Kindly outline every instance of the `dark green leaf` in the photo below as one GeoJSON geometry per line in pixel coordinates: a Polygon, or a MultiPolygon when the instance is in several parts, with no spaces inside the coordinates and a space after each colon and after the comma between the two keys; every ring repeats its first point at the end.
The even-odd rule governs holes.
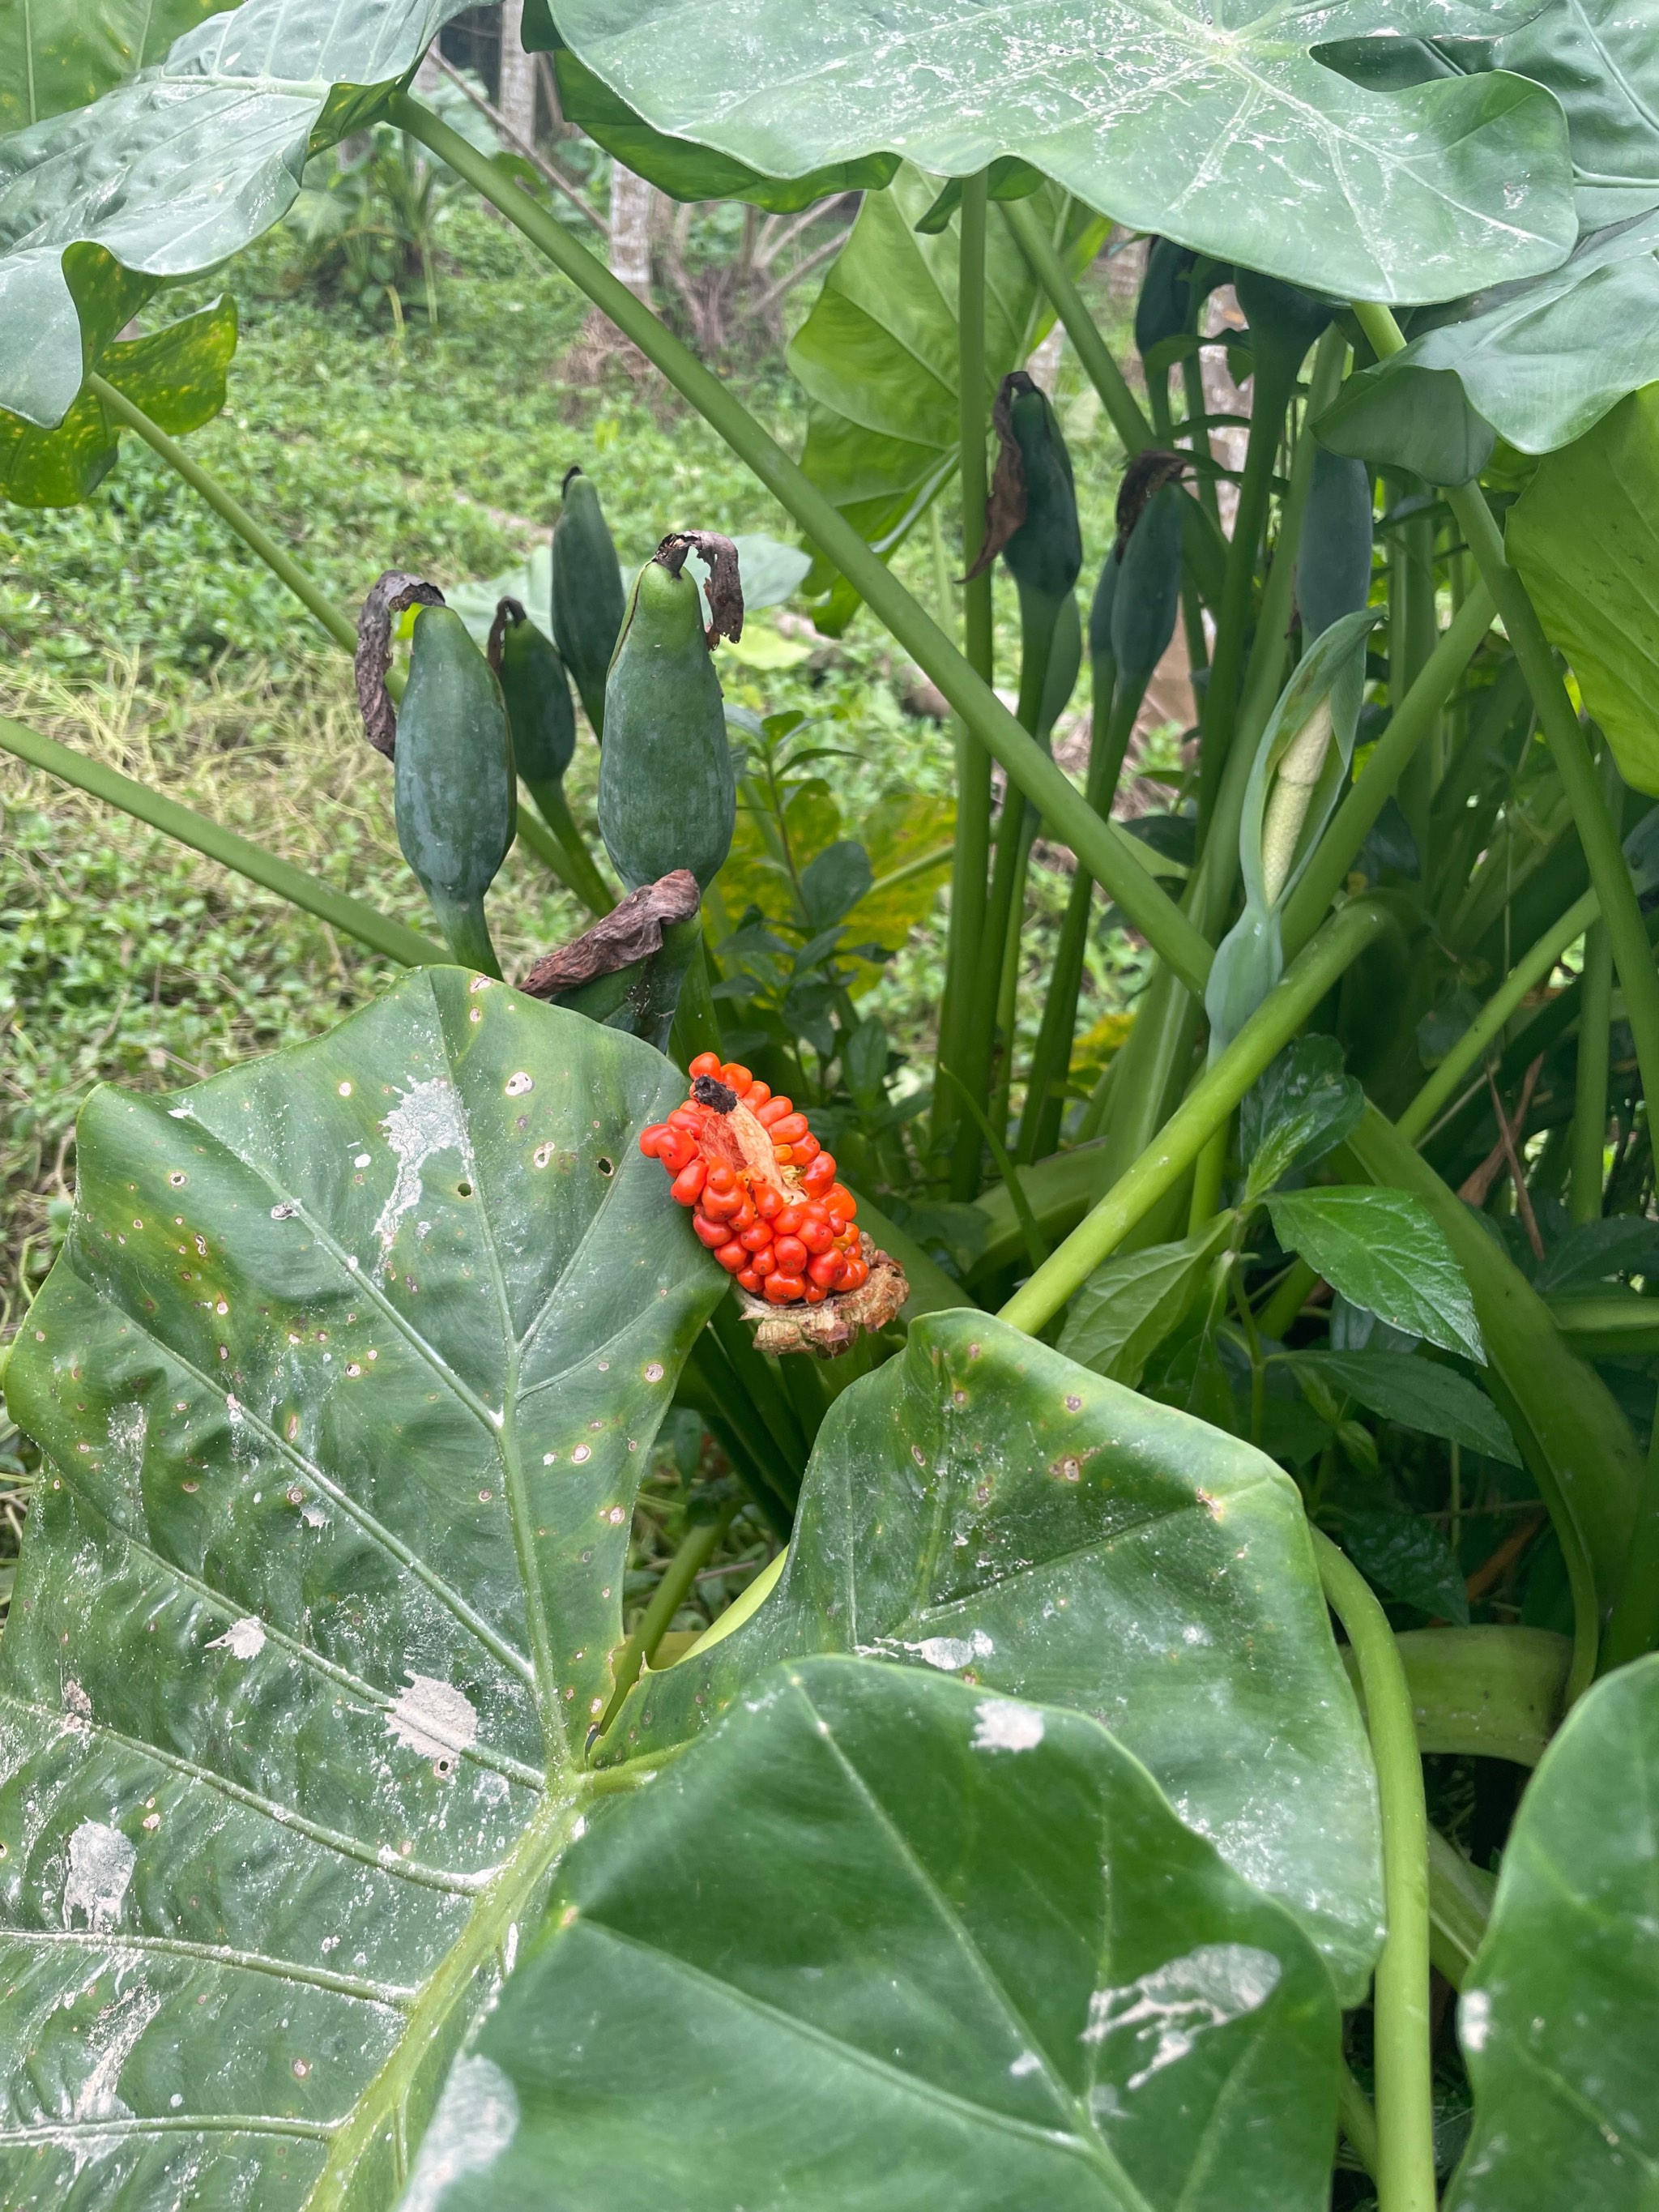
{"type": "Polygon", "coordinates": [[[1654,1917],[1654,1869],[1659,1857],[1659,1657],[1649,1656],[1601,1680],[1573,1709],[1534,1773],[1510,1834],[1491,1922],[1461,1996],[1459,2031],[1476,2099],[1474,2135],[1447,2197],[1448,2212],[1644,2212],[1652,2195],[1652,2147],[1659,2130],[1659,2083],[1651,2058],[1659,2040],[1659,1933],[1654,1917]]]}
{"type": "MultiPolygon", "coordinates": [[[[1659,728],[1654,713],[1659,662],[1659,382],[1627,398],[1569,448],[1547,457],[1509,517],[1505,541],[1552,641],[1568,656],[1589,712],[1603,729],[1626,781],[1644,793],[1659,791],[1659,728]]],[[[1649,370],[1659,370],[1659,289],[1656,283],[1655,333],[1649,370]]],[[[1659,214],[1650,219],[1659,240],[1659,214]]]]}
{"type": "Polygon", "coordinates": [[[1659,1222],[1643,1215],[1607,1217],[1573,1226],[1547,1254],[1533,1280],[1540,1295],[1605,1281],[1613,1277],[1634,1273],[1650,1279],[1659,1278],[1659,1222]]]}
{"type": "Polygon", "coordinates": [[[1384,1348],[1357,1352],[1298,1352],[1291,1358],[1294,1370],[1318,1374],[1332,1389],[1346,1393],[1374,1414],[1515,1466],[1521,1464],[1506,1424],[1483,1391],[1456,1371],[1427,1358],[1384,1348]]]}
{"type": "Polygon", "coordinates": [[[456,0],[247,0],[237,11],[212,17],[176,40],[164,62],[80,111],[62,114],[0,143],[0,407],[48,428],[62,421],[82,384],[82,336],[63,262],[64,251],[81,240],[105,247],[127,270],[155,279],[208,270],[270,228],[293,203],[307,155],[368,120],[386,93],[411,69],[441,25],[463,9],[456,0]]]}
{"type": "MultiPolygon", "coordinates": [[[[1042,188],[1046,180],[1040,171],[1018,158],[1002,156],[990,163],[987,171],[987,191],[988,199],[1005,201],[1029,198],[1042,188]]],[[[964,179],[959,177],[949,179],[915,228],[921,234],[933,235],[943,231],[961,204],[964,179]]]]}
{"type": "Polygon", "coordinates": [[[918,0],[895,15],[872,15],[860,0],[757,0],[742,9],[674,0],[559,0],[559,29],[589,67],[658,129],[719,148],[767,173],[795,173],[884,148],[939,175],[965,175],[1012,154],[1116,220],[1340,295],[1428,301],[1554,265],[1574,236],[1565,128],[1549,94],[1512,76],[1462,76],[1382,96],[1318,66],[1307,49],[1331,39],[1410,33],[1488,35],[1524,17],[1525,8],[1443,0],[1403,9],[1380,0],[1344,0],[1289,15],[1254,0],[1218,41],[1212,9],[1195,0],[1059,10],[1043,0],[988,9],[969,0],[918,0]]]}
{"type": "Polygon", "coordinates": [[[1339,2025],[1327,1977],[1289,1915],[1261,1897],[1175,1819],[1141,1767],[1091,1719],[854,1657],[781,1666],[655,1783],[598,1815],[558,1877],[542,1934],[471,2054],[458,2064],[412,2185],[411,2201],[449,2212],[515,2212],[551,2203],[613,2212],[710,2212],[787,2201],[793,2212],[913,2212],[924,2203],[957,2211],[1315,2212],[1327,2198],[1339,2025]]]}
{"type": "MultiPolygon", "coordinates": [[[[789,348],[789,365],[811,401],[802,466],[871,544],[887,554],[897,544],[956,469],[958,434],[957,246],[955,222],[939,236],[919,235],[915,226],[934,198],[933,182],[906,163],[885,192],[866,194],[849,238],[828,270],[819,296],[789,348]]],[[[988,225],[986,356],[989,386],[1023,362],[1054,319],[1000,211],[994,207],[988,225]]],[[[1091,258],[1104,235],[1103,224],[1080,210],[1066,216],[1072,261],[1079,266],[1091,258]]],[[[1065,214],[1064,196],[1047,185],[1033,204],[1048,228],[1065,214]]],[[[832,573],[821,566],[808,589],[827,590],[832,573]]]]}
{"type": "Polygon", "coordinates": [[[1354,1129],[1364,1110],[1364,1097],[1359,1084],[1344,1071],[1341,1047],[1334,1037],[1315,1035],[1303,1036],[1280,1054],[1240,1103],[1239,1150],[1246,1166],[1246,1200],[1259,1200],[1293,1169],[1307,1169],[1323,1157],[1354,1129]]]}
{"type": "MultiPolygon", "coordinates": [[[[565,47],[558,49],[554,64],[563,115],[629,169],[678,201],[739,200],[773,212],[793,212],[843,191],[884,189],[899,164],[897,155],[878,152],[832,164],[785,179],[768,177],[743,161],[705,146],[654,130],[565,47]]],[[[527,16],[525,45],[532,45],[527,16]]]]}
{"type": "Polygon", "coordinates": [[[1349,1996],[1363,1989],[1375,1938],[1377,1877],[1370,1762],[1333,1648],[1295,1487],[1255,1450],[1091,1374],[987,1315],[958,1310],[914,1321],[903,1353],[837,1398],[820,1431],[783,1579],[763,1607],[730,1636],[635,1691],[605,1740],[612,1759],[659,1751],[698,1732],[781,1657],[848,1650],[960,1674],[987,1689],[1076,1706],[1104,1722],[1151,1771],[1182,1814],[1255,1881],[1301,1916],[1349,1996]]]}
{"type": "Polygon", "coordinates": [[[1580,223],[1587,231],[1612,224],[1659,205],[1659,45],[1644,10],[1621,0],[1554,0],[1517,30],[1494,42],[1491,65],[1514,71],[1545,85],[1559,101],[1567,115],[1580,223]]]}
{"type": "Polygon", "coordinates": [[[1072,1301],[1058,1346],[1063,1353],[1098,1374],[1133,1389],[1139,1382],[1149,1356],[1184,1320],[1207,1279],[1210,1263],[1224,1246],[1232,1230],[1234,1218],[1228,1212],[1188,1238],[1113,1256],[1094,1273],[1072,1301]]]}
{"type": "Polygon", "coordinates": [[[1267,1200],[1279,1242],[1306,1260],[1335,1289],[1389,1323],[1443,1347],[1484,1360],[1481,1334],[1467,1285],[1443,1231],[1422,1201],[1402,1191],[1359,1187],[1340,1187],[1271,1194],[1267,1200]]]}
{"type": "MultiPolygon", "coordinates": [[[[73,270],[88,339],[88,363],[172,435],[185,434],[213,417],[225,404],[227,370],[238,341],[235,303],[227,298],[149,336],[133,340],[100,342],[111,322],[109,307],[130,301],[133,284],[100,249],[80,246],[64,257],[73,270]]],[[[0,411],[0,493],[21,505],[37,507],[72,506],[88,495],[116,462],[119,424],[96,393],[84,388],[56,429],[45,429],[0,411]]]]}
{"type": "Polygon", "coordinates": [[[223,0],[30,0],[0,12],[0,138],[54,115],[89,104],[102,94],[163,59],[173,40],[223,5],[223,0]]]}
{"type": "Polygon", "coordinates": [[[1480,452],[1487,424],[1526,454],[1548,453],[1580,437],[1629,393],[1654,380],[1659,359],[1659,212],[1589,234],[1563,265],[1527,283],[1472,299],[1465,319],[1441,324],[1376,370],[1362,374],[1320,421],[1317,434],[1337,449],[1429,471],[1442,467],[1448,483],[1480,452]],[[1437,379],[1440,372],[1455,372],[1474,417],[1461,416],[1437,379]]]}
{"type": "Polygon", "coordinates": [[[1466,399],[1463,383],[1452,369],[1427,368],[1401,356],[1402,367],[1391,363],[1358,372],[1346,379],[1336,400],[1320,416],[1316,428],[1320,445],[1333,453],[1406,470],[1436,485],[1462,485],[1478,476],[1491,457],[1498,434],[1466,399]]]}
{"type": "Polygon", "coordinates": [[[1341,1489],[1334,1509],[1343,1547],[1370,1582],[1391,1597],[1461,1626],[1468,1624],[1468,1601],[1463,1577],[1444,1534],[1401,1504],[1384,1480],[1352,1476],[1341,1489]]]}
{"type": "Polygon", "coordinates": [[[418,972],[328,1036],[164,1099],[98,1091],[81,1115],[76,1222],[7,1371],[8,1407],[47,1454],[0,1657],[7,2121],[0,2197],[68,2205],[89,2166],[105,2203],[297,2205],[356,2167],[354,2203],[390,2203],[399,2194],[384,2144],[419,2138],[448,2057],[488,2001],[496,1960],[580,1818],[584,1736],[611,1693],[633,1497],[682,1361],[721,1286],[635,1139],[684,1094],[684,1079],[649,1047],[453,969],[418,972]]]}
{"type": "MultiPolygon", "coordinates": [[[[874,878],[866,851],[856,840],[842,839],[824,848],[808,865],[801,874],[801,890],[809,920],[817,930],[832,929],[868,891],[874,878]]],[[[833,950],[833,939],[824,951],[833,950]]]]}

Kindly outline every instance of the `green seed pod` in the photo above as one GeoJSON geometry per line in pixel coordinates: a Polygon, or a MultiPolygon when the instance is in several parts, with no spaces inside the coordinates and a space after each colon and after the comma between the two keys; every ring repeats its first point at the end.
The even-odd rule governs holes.
{"type": "Polygon", "coordinates": [[[1152,242],[1135,312],[1134,343],[1144,362],[1157,345],[1190,329],[1194,307],[1190,279],[1198,258],[1194,251],[1162,236],[1152,242]]]}
{"type": "Polygon", "coordinates": [[[1023,517],[1002,546],[1003,556],[1020,591],[1055,605],[1073,592],[1081,567],[1082,548],[1071,460],[1048,396],[1025,372],[1017,370],[1006,378],[997,404],[997,427],[1007,455],[1009,439],[1018,457],[1024,495],[1023,517]]]}
{"type": "Polygon", "coordinates": [[[1115,660],[1112,641],[1112,629],[1115,597],[1121,571],[1118,549],[1115,546],[1109,551],[1103,562],[1091,604],[1088,627],[1088,648],[1097,697],[1109,690],[1115,678],[1115,660]]]}
{"type": "Polygon", "coordinates": [[[1165,481],[1141,511],[1124,545],[1111,617],[1111,650],[1121,678],[1139,684],[1149,679],[1171,641],[1179,608],[1182,571],[1184,496],[1174,481],[1165,481]]]}
{"type": "Polygon", "coordinates": [[[1302,619],[1304,643],[1310,642],[1339,619],[1365,606],[1370,586],[1373,544],[1373,501],[1370,469],[1364,461],[1339,455],[1316,446],[1297,561],[1295,595],[1302,619]]]}
{"type": "Polygon", "coordinates": [[[396,823],[399,843],[459,962],[500,975],[484,920],[483,902],[513,842],[516,824],[515,781],[507,717],[499,684],[457,612],[446,606],[425,605],[416,612],[408,682],[397,721],[394,761],[396,823]]]}
{"type": "Polygon", "coordinates": [[[623,620],[624,589],[618,559],[593,483],[577,466],[564,477],[560,514],[554,528],[550,607],[553,641],[574,682],[596,738],[603,738],[607,674],[623,620]]]}
{"type": "Polygon", "coordinates": [[[514,599],[501,599],[489,637],[488,657],[499,678],[508,720],[517,773],[531,784],[561,781],[573,756],[576,739],[574,707],[565,666],[550,640],[528,619],[523,605],[514,599]]]}
{"type": "Polygon", "coordinates": [[[682,533],[665,538],[635,581],[609,675],[598,809],[600,832],[613,864],[630,890],[679,870],[690,869],[705,890],[727,856],[735,823],[735,791],[721,690],[710,651],[716,635],[741,634],[742,608],[735,548],[711,533],[682,533]],[[709,562],[711,622],[705,631],[696,581],[684,564],[694,549],[709,562]]]}

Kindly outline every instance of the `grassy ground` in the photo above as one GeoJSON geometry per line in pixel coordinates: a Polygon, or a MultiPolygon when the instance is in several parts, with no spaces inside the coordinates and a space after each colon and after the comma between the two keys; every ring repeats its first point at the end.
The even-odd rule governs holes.
{"type": "MultiPolygon", "coordinates": [[[[226,273],[243,317],[228,409],[190,445],[343,606],[353,606],[382,568],[404,567],[448,584],[494,573],[521,559],[549,523],[564,468],[579,460],[599,482],[625,567],[638,564],[667,527],[700,526],[794,536],[786,515],[653,374],[614,364],[593,382],[566,365],[586,315],[585,301],[485,212],[458,206],[445,222],[434,329],[416,302],[401,329],[326,299],[300,276],[294,246],[278,234],[226,273]]],[[[345,658],[191,491],[131,438],[116,470],[84,507],[57,514],[0,507],[0,708],[186,801],[388,912],[430,927],[392,837],[388,769],[362,743],[345,658]]],[[[321,1030],[390,979],[386,966],[240,879],[0,753],[0,1344],[9,1335],[52,1258],[73,1188],[73,1114],[96,1082],[167,1089],[321,1030]]],[[[826,740],[858,756],[830,768],[848,821],[885,790],[951,787],[950,738],[901,703],[912,676],[866,617],[839,648],[782,673],[728,669],[728,696],[765,713],[797,706],[828,722],[826,740]]],[[[581,927],[572,902],[520,848],[492,898],[492,921],[508,969],[581,927]]],[[[872,1000],[902,1048],[926,1050],[942,976],[943,900],[878,984],[872,1000]]],[[[1108,544],[1120,456],[1069,358],[1060,386],[1093,559],[1108,544]]],[[[732,373],[746,399],[792,447],[805,429],[801,398],[777,359],[732,373]]],[[[1119,938],[1096,946],[1088,1012],[1113,1002],[1138,963],[1119,938]]],[[[1039,867],[1029,1019],[1066,880],[1039,867]]],[[[597,757],[584,741],[570,782],[577,812],[590,817],[597,757]]],[[[931,598],[933,572],[925,543],[899,563],[931,598]]],[[[168,298],[167,317],[209,295],[168,298]]]]}

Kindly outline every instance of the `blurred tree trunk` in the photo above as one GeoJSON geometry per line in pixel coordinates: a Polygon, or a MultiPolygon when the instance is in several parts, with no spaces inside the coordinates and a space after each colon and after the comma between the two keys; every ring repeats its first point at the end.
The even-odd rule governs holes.
{"type": "Polygon", "coordinates": [[[533,146],[536,134],[537,91],[535,58],[524,51],[521,33],[523,0],[503,0],[500,18],[501,36],[498,88],[496,104],[508,125],[525,141],[533,146]]]}
{"type": "Polygon", "coordinates": [[[653,205],[657,195],[653,186],[613,161],[610,187],[609,256],[611,273],[643,301],[650,301],[652,283],[651,238],[653,205]]]}

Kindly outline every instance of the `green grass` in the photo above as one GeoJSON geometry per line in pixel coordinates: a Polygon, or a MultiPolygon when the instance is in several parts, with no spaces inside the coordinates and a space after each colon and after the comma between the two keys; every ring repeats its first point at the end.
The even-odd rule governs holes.
{"type": "MultiPolygon", "coordinates": [[[[414,301],[401,331],[321,297],[280,232],[222,275],[243,315],[228,407],[190,446],[343,605],[352,608],[382,568],[404,567],[447,584],[496,571],[522,556],[550,521],[564,468],[579,460],[599,482],[625,567],[638,563],[672,526],[794,532],[777,505],[644,366],[613,363],[597,384],[573,380],[564,365],[586,319],[586,303],[487,212],[459,204],[443,219],[436,329],[414,301]]],[[[0,506],[0,709],[120,766],[418,927],[431,925],[392,837],[388,768],[362,740],[344,656],[208,509],[131,437],[116,469],[84,507],[51,514],[0,506]]],[[[388,981],[390,970],[313,921],[163,838],[0,755],[0,1342],[9,1334],[50,1261],[73,1182],[73,1113],[95,1082],[167,1089],[323,1030],[388,981]]],[[[848,824],[884,790],[950,788],[949,734],[901,706],[910,673],[866,617],[840,647],[777,677],[725,665],[728,696],[765,713],[797,706],[826,722],[825,740],[858,756],[830,766],[848,824]]],[[[581,927],[573,903],[520,849],[492,896],[492,924],[509,970],[581,927]]],[[[1060,385],[1092,561],[1109,543],[1120,456],[1068,357],[1060,385]]],[[[872,994],[902,1049],[927,1050],[941,980],[943,901],[872,994]]],[[[804,432],[804,404],[780,360],[732,374],[748,401],[792,448],[804,432]]],[[[1032,1028],[1066,880],[1037,869],[1024,1018],[1032,1028]]],[[[1097,944],[1085,1018],[1118,1000],[1139,963],[1120,937],[1097,944]]],[[[584,739],[570,781],[574,803],[590,824],[597,757],[584,739]]],[[[899,565],[930,601],[935,586],[925,536],[899,565]]],[[[1000,670],[1012,682],[1012,593],[1000,592],[1000,670]]],[[[200,288],[157,302],[158,321],[212,295],[200,288]]]]}

